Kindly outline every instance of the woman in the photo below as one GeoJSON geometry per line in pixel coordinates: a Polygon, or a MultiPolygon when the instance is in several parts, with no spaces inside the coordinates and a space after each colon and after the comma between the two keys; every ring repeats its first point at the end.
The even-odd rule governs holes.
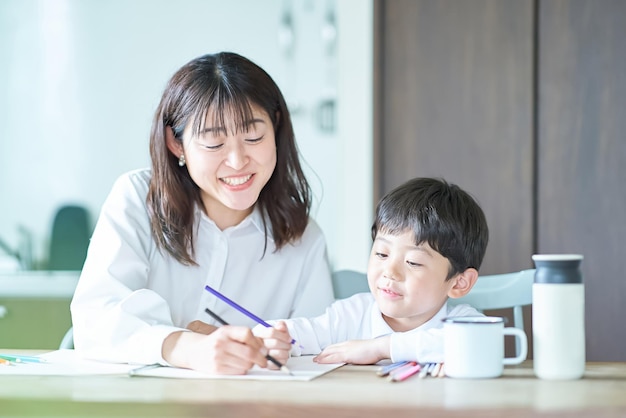
{"type": "Polygon", "coordinates": [[[266,353],[283,353],[290,340],[276,338],[263,340],[252,335],[253,322],[204,290],[208,284],[264,319],[321,314],[333,299],[324,236],[310,216],[311,192],[300,165],[290,115],[281,91],[266,72],[246,58],[230,52],[199,57],[177,71],[167,85],[155,115],[150,138],[151,169],[136,170],[119,177],[103,206],[71,306],[75,349],[85,357],[109,361],[145,364],[157,363],[223,374],[242,374],[255,364],[267,367],[266,353]],[[205,311],[207,307],[234,326],[215,328],[205,311]]]}

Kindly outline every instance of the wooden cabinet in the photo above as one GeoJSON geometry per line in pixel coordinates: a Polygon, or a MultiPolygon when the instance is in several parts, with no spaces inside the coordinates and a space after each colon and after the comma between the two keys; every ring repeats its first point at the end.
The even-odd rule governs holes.
{"type": "Polygon", "coordinates": [[[64,335],[71,326],[70,303],[79,277],[80,271],[19,271],[17,272],[0,274],[0,347],[5,348],[30,349],[58,349],[64,335]]]}
{"type": "Polygon", "coordinates": [[[379,164],[379,197],[413,176],[437,176],[457,184],[475,196],[485,211],[491,230],[489,247],[482,272],[489,274],[503,273],[532,267],[533,227],[533,123],[533,64],[533,12],[531,0],[500,1],[384,1],[379,60],[383,77],[379,92],[382,99],[379,164]]]}
{"type": "MultiPolygon", "coordinates": [[[[408,178],[418,176],[441,176],[471,192],[482,205],[490,226],[490,244],[480,273],[497,274],[534,267],[530,256],[534,253],[582,253],[585,257],[582,266],[586,288],[587,360],[592,361],[626,361],[626,328],[622,322],[626,314],[626,285],[619,262],[626,250],[626,85],[626,2],[618,0],[380,0],[375,2],[375,101],[376,199],[408,178]]],[[[531,324],[530,309],[526,310],[526,324],[531,324]]]]}

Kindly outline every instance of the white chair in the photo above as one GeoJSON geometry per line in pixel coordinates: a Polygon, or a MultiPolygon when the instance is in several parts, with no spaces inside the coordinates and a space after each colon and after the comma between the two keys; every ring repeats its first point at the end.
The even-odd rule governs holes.
{"type": "Polygon", "coordinates": [[[60,350],[65,349],[72,349],[74,348],[73,335],[73,327],[70,327],[66,333],[65,334],[60,344],[59,348],[60,350]]]}
{"type": "MultiPolygon", "coordinates": [[[[524,331],[524,324],[522,306],[532,305],[532,286],[534,279],[534,268],[517,272],[492,275],[481,275],[472,289],[466,296],[455,299],[450,298],[447,302],[451,305],[466,303],[481,311],[513,308],[513,326],[524,331]]],[[[355,293],[369,291],[367,281],[366,274],[350,270],[341,270],[333,273],[332,279],[336,300],[348,297],[355,293]]],[[[519,353],[519,347],[516,346],[516,353],[519,353]]]]}

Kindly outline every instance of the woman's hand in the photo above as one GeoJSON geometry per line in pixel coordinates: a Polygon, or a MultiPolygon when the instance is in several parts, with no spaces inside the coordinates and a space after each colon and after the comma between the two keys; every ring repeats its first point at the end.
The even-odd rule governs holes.
{"type": "MultiPolygon", "coordinates": [[[[201,332],[190,332],[180,331],[170,334],[163,343],[162,352],[163,358],[173,366],[192,369],[212,374],[220,374],[237,375],[244,374],[255,364],[265,369],[269,363],[265,357],[269,350],[264,346],[262,339],[254,336],[249,328],[240,326],[224,326],[215,329],[207,335],[201,332]]],[[[197,327],[203,331],[207,331],[210,325],[197,327]]]]}
{"type": "MultiPolygon", "coordinates": [[[[291,348],[291,337],[284,321],[278,321],[271,327],[267,327],[260,325],[253,328],[253,334],[258,337],[262,338],[265,346],[269,351],[269,354],[281,363],[284,364],[288,361],[291,348]]],[[[272,362],[268,363],[268,368],[275,369],[279,369],[272,362]]]]}
{"type": "Polygon", "coordinates": [[[327,346],[322,352],[313,359],[316,363],[338,363],[361,364],[373,364],[383,359],[390,358],[389,348],[390,340],[388,336],[367,340],[353,340],[327,346]]]}
{"type": "Polygon", "coordinates": [[[218,327],[208,324],[199,320],[195,320],[188,324],[186,328],[194,332],[195,332],[208,335],[209,334],[216,330],[218,327]]]}

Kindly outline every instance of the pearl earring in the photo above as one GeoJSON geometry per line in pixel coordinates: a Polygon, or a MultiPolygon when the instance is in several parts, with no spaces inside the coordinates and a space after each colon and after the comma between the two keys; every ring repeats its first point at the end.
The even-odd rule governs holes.
{"type": "Polygon", "coordinates": [[[185,166],[186,162],[184,154],[181,154],[178,161],[178,165],[181,167],[185,166]]]}

